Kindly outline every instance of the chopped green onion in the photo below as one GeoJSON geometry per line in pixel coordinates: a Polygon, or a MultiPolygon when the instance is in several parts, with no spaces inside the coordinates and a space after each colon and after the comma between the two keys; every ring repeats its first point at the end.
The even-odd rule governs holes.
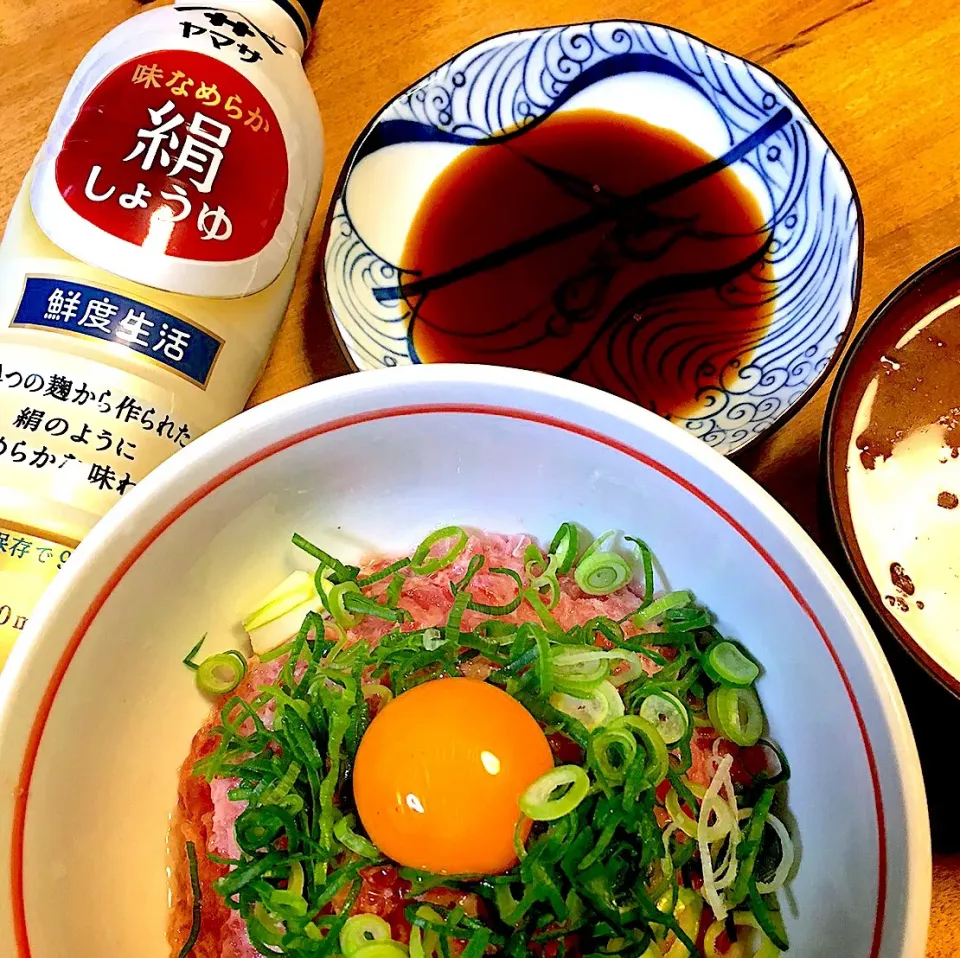
{"type": "Polygon", "coordinates": [[[235,837],[240,848],[252,854],[270,846],[282,836],[286,835],[292,851],[296,850],[296,837],[297,831],[293,818],[282,809],[274,805],[250,806],[238,816],[234,828],[235,837]]]}
{"type": "Polygon", "coordinates": [[[348,594],[360,592],[359,586],[353,581],[348,580],[331,587],[329,594],[330,611],[336,623],[344,629],[352,628],[360,622],[360,615],[349,612],[344,602],[348,594]]]}
{"type": "Polygon", "coordinates": [[[462,578],[457,582],[450,582],[450,589],[454,596],[459,592],[464,590],[470,583],[483,566],[485,562],[485,557],[478,553],[471,557],[468,563],[467,568],[462,578]]]}
{"type": "Polygon", "coordinates": [[[619,554],[597,551],[581,559],[574,572],[575,582],[584,593],[595,596],[608,595],[627,585],[634,575],[629,563],[619,554]]]}
{"type": "Polygon", "coordinates": [[[538,596],[543,597],[543,589],[549,589],[549,599],[546,604],[547,611],[551,611],[560,603],[561,591],[557,575],[557,560],[555,556],[550,556],[546,569],[538,576],[532,579],[530,583],[530,589],[535,590],[538,596]]]}
{"type": "Polygon", "coordinates": [[[416,575],[430,575],[452,564],[465,548],[469,538],[467,533],[458,526],[448,526],[435,531],[425,538],[415,550],[411,559],[411,571],[416,575]],[[452,538],[454,542],[447,551],[439,557],[430,555],[433,546],[452,538]]]}
{"type": "Polygon", "coordinates": [[[645,783],[656,787],[665,778],[669,768],[669,754],[665,743],[656,726],[638,715],[626,715],[610,724],[611,729],[624,728],[629,729],[643,744],[647,757],[647,765],[644,776],[645,783]]]}
{"type": "Polygon", "coordinates": [[[779,949],[784,952],[789,950],[789,943],[778,912],[771,912],[758,891],[755,882],[751,882],[749,898],[750,908],[763,934],[779,949]]]}
{"type": "Polygon", "coordinates": [[[356,578],[359,572],[356,567],[344,565],[342,562],[309,541],[299,534],[294,534],[291,541],[294,545],[320,561],[322,565],[330,567],[333,571],[333,576],[336,583],[342,582],[356,578]]]}
{"type": "MultiPolygon", "coordinates": [[[[667,793],[664,800],[666,810],[675,825],[690,838],[697,839],[698,835],[698,828],[697,819],[688,814],[680,804],[680,798],[673,787],[667,793]]],[[[696,805],[692,811],[697,812],[696,805]]]]}
{"type": "MultiPolygon", "coordinates": [[[[407,948],[399,942],[391,940],[387,941],[377,941],[361,947],[362,958],[407,958],[408,952],[407,948]]],[[[349,955],[345,954],[345,958],[352,958],[360,952],[355,952],[349,955]]]]}
{"type": "Polygon", "coordinates": [[[372,914],[357,914],[348,918],[340,932],[339,941],[342,953],[347,958],[351,958],[354,953],[374,942],[392,940],[392,931],[389,923],[379,916],[372,914]]]}
{"type": "Polygon", "coordinates": [[[690,723],[689,712],[680,700],[670,692],[659,691],[644,698],[639,710],[639,715],[656,727],[666,745],[671,746],[680,741],[687,733],[690,723]]]}
{"type": "Polygon", "coordinates": [[[616,534],[614,530],[610,530],[592,541],[588,547],[584,551],[580,558],[580,562],[592,556],[605,542],[616,534]]]}
{"type": "Polygon", "coordinates": [[[612,786],[619,786],[625,781],[627,768],[632,764],[637,753],[637,744],[634,735],[625,728],[612,728],[608,726],[590,739],[590,749],[594,763],[603,778],[612,786]]]}
{"type": "MultiPolygon", "coordinates": [[[[188,841],[185,846],[191,885],[192,903],[191,929],[185,942],[179,953],[177,958],[187,958],[191,953],[200,935],[202,915],[202,889],[199,877],[195,843],[188,841]]],[[[188,657],[192,657],[199,648],[199,644],[188,657]]]]}
{"type": "MultiPolygon", "coordinates": [[[[348,589],[342,593],[342,605],[346,611],[362,617],[368,615],[388,621],[398,623],[403,622],[406,617],[404,612],[382,604],[376,600],[361,593],[354,582],[342,584],[356,587],[352,589],[348,589]]],[[[341,588],[335,585],[334,589],[341,588]]],[[[330,595],[334,595],[332,589],[330,595]]]]}
{"type": "Polygon", "coordinates": [[[355,822],[353,814],[345,816],[338,820],[333,829],[333,836],[345,847],[359,856],[373,860],[380,857],[380,852],[368,839],[355,833],[353,829],[355,822]]]}
{"type": "Polygon", "coordinates": [[[764,717],[759,699],[752,688],[744,688],[725,686],[716,689],[708,695],[707,704],[708,714],[712,723],[722,735],[741,747],[752,746],[758,742],[763,731],[764,717]]]}
{"type": "Polygon", "coordinates": [[[399,574],[395,574],[388,586],[386,594],[386,605],[391,608],[396,608],[402,593],[403,586],[406,580],[404,576],[399,574]]]}
{"type": "MultiPolygon", "coordinates": [[[[768,814],[767,819],[767,824],[776,836],[780,851],[779,858],[773,874],[768,882],[759,881],[759,866],[754,870],[757,878],[757,889],[763,895],[775,893],[786,884],[794,865],[796,851],[792,838],[782,821],[773,814],[768,814]]],[[[761,848],[766,843],[761,842],[761,848]]]]}
{"type": "Polygon", "coordinates": [[[207,634],[205,633],[182,661],[185,666],[194,671],[196,671],[199,667],[194,661],[194,657],[199,651],[206,639],[207,634]]]}
{"type": "Polygon", "coordinates": [[[471,597],[467,608],[487,615],[498,616],[509,615],[518,608],[523,600],[523,583],[521,577],[513,570],[506,568],[496,567],[489,570],[490,574],[505,575],[513,579],[517,586],[518,592],[516,597],[505,605],[495,606],[475,602],[471,597]]]}
{"type": "Polygon", "coordinates": [[[450,644],[454,647],[459,637],[461,621],[470,601],[470,593],[465,591],[458,594],[454,602],[449,614],[448,620],[444,629],[444,644],[450,644]]]}
{"type": "Polygon", "coordinates": [[[644,589],[641,609],[647,606],[653,602],[654,586],[654,578],[653,557],[650,549],[644,541],[632,536],[624,536],[624,540],[633,543],[636,547],[642,563],[644,575],[644,589]]]}
{"type": "Polygon", "coordinates": [[[411,558],[407,557],[398,560],[386,566],[378,571],[367,576],[356,580],[358,586],[362,589],[391,576],[403,570],[409,566],[411,562],[411,558]]]}
{"type": "Polygon", "coordinates": [[[201,692],[218,695],[229,693],[238,687],[246,674],[247,664],[243,655],[237,651],[233,650],[225,653],[211,655],[198,666],[196,673],[196,683],[201,692]]]}
{"type": "Polygon", "coordinates": [[[738,856],[741,860],[734,884],[727,897],[730,908],[735,908],[748,898],[765,826],[770,812],[775,792],[773,788],[766,788],[752,810],[750,818],[744,831],[744,837],[738,849],[738,856]]]}
{"type": "Polygon", "coordinates": [[[616,689],[609,681],[601,681],[600,685],[585,698],[557,691],[549,696],[550,705],[581,722],[590,731],[605,724],[613,719],[624,715],[624,703],[616,689]]]}
{"type": "MultiPolygon", "coordinates": [[[[436,931],[429,929],[424,930],[417,924],[413,924],[411,928],[409,951],[410,958],[434,958],[437,952],[439,944],[439,937],[436,931]]],[[[422,906],[416,912],[416,916],[423,920],[442,924],[443,919],[436,911],[428,906],[422,906]]]]}
{"type": "Polygon", "coordinates": [[[286,889],[275,889],[270,894],[269,901],[269,909],[272,913],[285,920],[298,919],[306,916],[308,905],[302,895],[294,891],[286,889]]]}
{"type": "Polygon", "coordinates": [[[730,641],[717,641],[708,648],[703,660],[704,671],[715,681],[743,687],[752,685],[759,675],[759,666],[730,641]]]}
{"type": "Polygon", "coordinates": [[[557,558],[557,574],[566,574],[570,572],[576,559],[579,548],[579,531],[577,526],[570,522],[564,522],[560,527],[552,540],[548,550],[549,553],[557,558]]]}
{"type": "Polygon", "coordinates": [[[547,565],[547,561],[536,544],[531,543],[526,546],[523,557],[524,565],[524,570],[527,576],[532,579],[542,575],[545,570],[547,565]]]}
{"type": "Polygon", "coordinates": [[[589,777],[580,766],[567,765],[555,768],[541,776],[524,792],[519,801],[521,811],[529,818],[536,821],[553,821],[573,811],[587,795],[590,787],[589,777]],[[559,798],[553,798],[554,793],[562,788],[563,792],[559,798]]]}
{"type": "Polygon", "coordinates": [[[693,595],[687,591],[676,591],[662,596],[639,610],[633,617],[634,624],[639,628],[659,618],[672,609],[685,607],[693,601],[693,595]]]}

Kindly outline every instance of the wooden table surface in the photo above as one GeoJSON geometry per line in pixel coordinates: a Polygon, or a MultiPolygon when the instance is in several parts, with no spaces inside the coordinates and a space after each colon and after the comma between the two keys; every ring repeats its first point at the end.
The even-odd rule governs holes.
{"type": "MultiPolygon", "coordinates": [[[[305,65],[323,114],[327,138],[326,176],[318,214],[311,231],[291,306],[263,377],[251,401],[255,403],[319,379],[345,373],[346,366],[330,333],[317,278],[322,214],[347,151],[370,117],[401,89],[462,48],[489,35],[513,29],[588,19],[639,17],[676,26],[767,67],[792,88],[846,162],[860,192],[866,224],[865,270],[859,323],[911,272],[956,243],[960,228],[960,110],[955,78],[960,70],[960,19],[952,0],[651,0],[606,0],[327,0],[305,65]]],[[[4,221],[21,180],[39,146],[66,82],[83,54],[107,30],[143,7],[132,0],[0,0],[0,221],[4,221]]],[[[903,686],[926,761],[936,849],[929,958],[952,958],[960,953],[960,838],[948,824],[953,808],[934,748],[943,740],[937,729],[956,717],[959,707],[892,651],[903,686]]],[[[818,536],[816,493],[819,434],[827,392],[826,386],[790,423],[740,462],[813,533],[818,536]]]]}

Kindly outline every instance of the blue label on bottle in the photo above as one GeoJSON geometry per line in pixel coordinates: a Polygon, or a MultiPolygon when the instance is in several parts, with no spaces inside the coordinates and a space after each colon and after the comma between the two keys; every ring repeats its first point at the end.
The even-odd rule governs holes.
{"type": "Polygon", "coordinates": [[[40,277],[28,277],[12,326],[51,329],[118,344],[165,366],[204,389],[223,343],[211,333],[179,317],[117,293],[69,280],[40,277]]]}

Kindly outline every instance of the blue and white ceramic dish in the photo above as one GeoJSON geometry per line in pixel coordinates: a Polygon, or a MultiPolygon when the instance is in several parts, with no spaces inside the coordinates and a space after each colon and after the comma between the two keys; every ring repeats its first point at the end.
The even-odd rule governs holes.
{"type": "Polygon", "coordinates": [[[641,22],[611,21],[525,31],[491,38],[457,55],[388,104],[357,141],[340,177],[327,222],[324,268],[325,291],[332,319],[348,358],[360,370],[419,363],[411,332],[411,308],[396,292],[412,269],[401,258],[413,219],[435,179],[464,151],[486,145],[559,111],[596,108],[632,116],[677,133],[729,167],[758,202],[771,237],[763,265],[777,283],[768,321],[748,350],[727,363],[714,378],[717,385],[701,390],[696,410],[674,422],[726,455],[739,450],[786,418],[824,379],[851,328],[857,310],[862,259],[862,218],[854,187],[843,164],[790,91],[763,69],[676,30],[641,22]]]}

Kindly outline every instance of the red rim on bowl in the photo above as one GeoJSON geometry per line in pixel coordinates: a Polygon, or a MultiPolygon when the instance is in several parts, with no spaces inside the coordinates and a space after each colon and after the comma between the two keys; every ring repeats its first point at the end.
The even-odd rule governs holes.
{"type": "Polygon", "coordinates": [[[826,487],[831,515],[844,558],[868,604],[908,653],[943,685],[960,698],[960,672],[944,660],[960,611],[960,561],[954,562],[960,519],[960,330],[960,251],[959,247],[944,254],[905,280],[871,315],[841,363],[828,403],[822,440],[826,487]]]}

